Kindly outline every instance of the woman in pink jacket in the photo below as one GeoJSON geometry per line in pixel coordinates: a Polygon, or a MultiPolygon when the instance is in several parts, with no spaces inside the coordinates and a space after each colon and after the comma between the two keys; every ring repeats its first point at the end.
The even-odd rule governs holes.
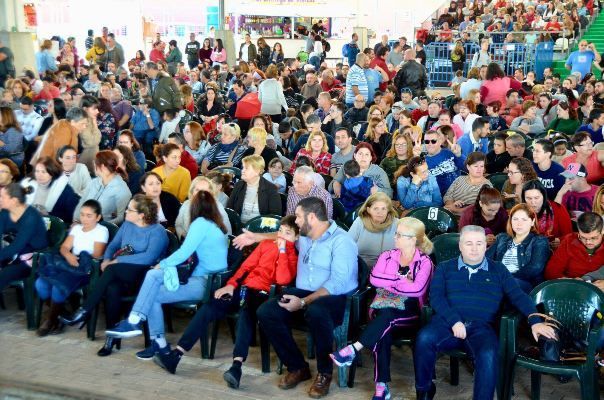
{"type": "Polygon", "coordinates": [[[389,389],[387,384],[390,380],[390,350],[392,339],[390,332],[394,327],[412,327],[418,325],[421,308],[427,299],[429,285],[433,270],[433,264],[429,256],[434,246],[426,235],[424,223],[415,218],[408,217],[400,219],[395,235],[395,249],[386,251],[381,254],[370,275],[371,284],[378,289],[370,308],[373,318],[356,342],[330,355],[337,366],[350,366],[363,346],[371,348],[374,354],[375,364],[375,378],[376,386],[374,399],[390,399],[389,389]]]}
{"type": "Polygon", "coordinates": [[[210,58],[213,63],[213,65],[219,65],[224,62],[226,62],[227,56],[226,51],[223,46],[223,43],[221,39],[216,39],[216,45],[213,50],[211,54],[210,58]]]}

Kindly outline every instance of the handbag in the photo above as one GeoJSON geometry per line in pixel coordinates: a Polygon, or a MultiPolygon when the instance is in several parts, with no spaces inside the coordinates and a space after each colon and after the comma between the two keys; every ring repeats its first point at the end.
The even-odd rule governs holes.
{"type": "Polygon", "coordinates": [[[401,310],[405,310],[405,304],[408,296],[399,295],[389,291],[384,288],[376,288],[376,294],[369,308],[376,309],[391,308],[395,308],[401,310]]]}
{"type": "Polygon", "coordinates": [[[133,249],[132,245],[128,244],[119,249],[114,253],[112,258],[115,259],[120,256],[123,256],[135,254],[134,247],[133,249]]]}
{"type": "Polygon", "coordinates": [[[186,260],[182,263],[176,266],[179,282],[180,285],[184,285],[188,283],[188,281],[199,262],[198,257],[196,252],[192,252],[194,253],[186,260]]]}

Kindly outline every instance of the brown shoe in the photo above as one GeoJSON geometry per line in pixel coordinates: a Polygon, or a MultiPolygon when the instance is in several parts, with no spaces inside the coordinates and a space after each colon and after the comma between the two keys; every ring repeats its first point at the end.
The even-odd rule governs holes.
{"type": "Polygon", "coordinates": [[[308,380],[312,377],[309,369],[310,368],[307,367],[291,372],[288,371],[285,376],[281,379],[278,385],[279,388],[285,390],[291,389],[297,386],[300,382],[308,380]]]}
{"type": "Polygon", "coordinates": [[[318,373],[313,383],[308,392],[310,398],[319,399],[325,396],[329,393],[329,389],[332,379],[332,374],[326,374],[318,373]]]}

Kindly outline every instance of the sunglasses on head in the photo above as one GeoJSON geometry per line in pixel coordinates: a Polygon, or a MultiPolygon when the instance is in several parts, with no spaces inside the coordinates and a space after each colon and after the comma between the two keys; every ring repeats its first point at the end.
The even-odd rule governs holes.
{"type": "Polygon", "coordinates": [[[435,144],[439,141],[436,139],[426,139],[422,141],[424,142],[422,143],[427,144],[435,144]]]}
{"type": "Polygon", "coordinates": [[[412,92],[410,88],[404,88],[402,89],[401,90],[401,94],[404,93],[412,94],[412,92]]]}

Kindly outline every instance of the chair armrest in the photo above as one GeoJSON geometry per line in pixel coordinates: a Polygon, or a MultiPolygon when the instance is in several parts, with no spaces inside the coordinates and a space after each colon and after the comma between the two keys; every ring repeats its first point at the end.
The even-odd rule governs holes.
{"type": "Polygon", "coordinates": [[[588,338],[587,357],[587,361],[594,360],[598,348],[600,337],[600,332],[603,326],[600,326],[590,331],[588,338]]]}
{"type": "Polygon", "coordinates": [[[518,329],[522,316],[519,312],[515,311],[505,313],[501,316],[500,333],[500,337],[505,334],[506,342],[507,354],[511,356],[516,354],[517,350],[517,335],[518,329]]]}
{"type": "Polygon", "coordinates": [[[207,278],[207,283],[206,290],[202,299],[201,298],[201,302],[206,303],[210,301],[213,296],[215,291],[223,287],[230,278],[234,273],[236,271],[226,270],[225,271],[217,272],[209,274],[207,278]]]}

